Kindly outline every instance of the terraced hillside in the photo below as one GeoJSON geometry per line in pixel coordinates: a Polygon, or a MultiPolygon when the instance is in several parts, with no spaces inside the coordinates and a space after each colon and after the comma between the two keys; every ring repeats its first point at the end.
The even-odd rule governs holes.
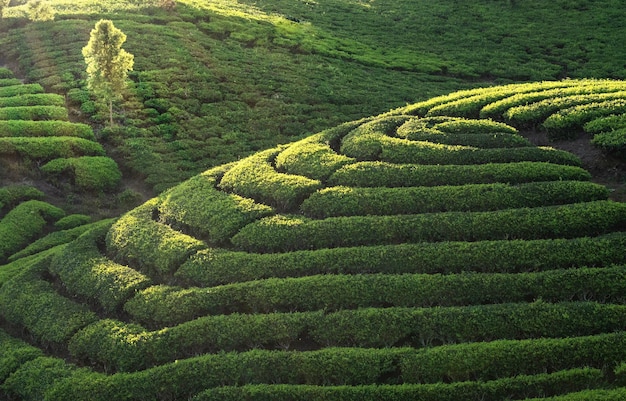
{"type": "MultiPolygon", "coordinates": [[[[610,201],[608,188],[594,183],[576,155],[554,148],[533,146],[512,124],[478,117],[497,102],[527,93],[577,90],[619,94],[622,82],[564,81],[453,94],[374,117],[346,123],[293,143],[262,151],[246,158],[205,171],[113,221],[102,221],[73,241],[11,262],[0,269],[0,388],[8,398],[59,400],[495,400],[510,399],[617,400],[626,397],[626,267],[626,203],[610,201]],[[460,113],[461,105],[474,111],[460,113]]],[[[488,116],[506,119],[511,106],[488,116]]],[[[580,131],[582,120],[570,129],[580,131]]]]}

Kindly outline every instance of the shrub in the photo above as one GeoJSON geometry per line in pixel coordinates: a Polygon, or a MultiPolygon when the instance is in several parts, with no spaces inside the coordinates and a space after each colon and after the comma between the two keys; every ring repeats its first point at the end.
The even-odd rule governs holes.
{"type": "Polygon", "coordinates": [[[0,67],[0,79],[9,79],[14,77],[12,70],[9,69],[5,67],[0,67]]]}
{"type": "Polygon", "coordinates": [[[258,219],[275,213],[271,207],[257,203],[250,199],[221,191],[216,188],[217,180],[209,175],[202,174],[191,179],[162,194],[158,208],[160,221],[182,230],[194,236],[205,238],[212,244],[222,244],[226,242],[244,226],[258,219]]]}
{"type": "Polygon", "coordinates": [[[100,253],[98,246],[98,242],[104,242],[104,238],[112,222],[105,220],[94,225],[92,229],[86,232],[66,246],[52,261],[50,265],[50,272],[58,276],[70,293],[91,300],[97,301],[101,307],[110,312],[114,311],[139,290],[147,287],[150,283],[150,279],[138,272],[128,267],[117,264],[109,260],[100,253]]]}
{"type": "Polygon", "coordinates": [[[463,306],[495,303],[520,302],[530,299],[544,299],[556,302],[573,300],[621,301],[624,284],[618,281],[607,287],[607,280],[622,280],[625,273],[618,268],[605,268],[552,270],[538,273],[520,273],[516,275],[501,273],[429,275],[421,274],[403,274],[323,275],[294,278],[270,279],[226,285],[215,288],[182,288],[163,286],[150,287],[139,293],[125,305],[125,309],[138,321],[157,327],[176,324],[205,315],[237,313],[260,313],[321,310],[330,311],[354,308],[377,307],[410,307],[463,306]],[[170,311],[175,308],[177,313],[174,317],[170,311]]]}
{"type": "Polygon", "coordinates": [[[622,232],[605,236],[586,238],[539,240],[519,240],[425,243],[325,249],[313,251],[300,251],[276,254],[254,254],[216,249],[201,250],[184,263],[175,276],[193,285],[210,286],[275,277],[298,277],[320,274],[356,274],[379,273],[395,274],[412,273],[459,273],[464,271],[510,273],[588,266],[607,266],[614,263],[626,264],[626,255],[621,251],[626,244],[626,237],[622,232]]]}
{"type": "Polygon", "coordinates": [[[334,173],[328,180],[329,185],[341,185],[355,187],[396,187],[456,185],[503,182],[501,183],[517,184],[538,181],[577,180],[588,180],[592,177],[589,172],[579,167],[540,162],[491,163],[476,165],[437,165],[395,164],[383,162],[360,162],[343,167],[334,173]]]}
{"type": "Polygon", "coordinates": [[[30,106],[50,106],[65,107],[65,100],[63,96],[57,94],[43,93],[41,94],[27,94],[8,97],[0,97],[0,107],[30,106]]]}
{"type": "Polygon", "coordinates": [[[509,208],[534,207],[600,200],[608,198],[609,193],[606,187],[596,184],[578,181],[555,181],[551,182],[536,182],[512,186],[505,184],[471,184],[460,186],[414,187],[396,188],[364,188],[334,187],[326,188],[315,193],[303,202],[301,209],[306,216],[320,218],[342,216],[406,214],[451,211],[490,211],[509,208]]]}
{"type": "Polygon", "coordinates": [[[502,148],[525,147],[532,146],[530,142],[525,138],[519,135],[514,135],[506,133],[478,134],[449,134],[441,132],[435,132],[431,133],[411,133],[406,138],[413,141],[426,141],[439,144],[452,145],[457,145],[470,146],[480,148],[502,148]]]}
{"type": "Polygon", "coordinates": [[[552,115],[543,122],[542,126],[548,133],[549,137],[554,138],[571,137],[571,133],[575,133],[581,130],[584,124],[598,118],[611,115],[626,113],[626,99],[623,98],[615,100],[609,100],[601,102],[585,104],[564,109],[552,115]]]}
{"type": "Polygon", "coordinates": [[[54,225],[57,228],[61,230],[66,230],[71,229],[87,224],[91,223],[92,219],[91,216],[86,215],[82,214],[73,214],[64,217],[58,220],[54,225]]]}
{"type": "Polygon", "coordinates": [[[23,364],[38,357],[43,356],[43,352],[39,349],[23,341],[9,335],[4,331],[0,329],[0,384],[4,382],[7,378],[23,364]]]}
{"type": "Polygon", "coordinates": [[[604,117],[601,117],[585,123],[584,128],[585,132],[588,132],[594,134],[620,129],[626,128],[626,114],[621,114],[617,115],[613,115],[604,117]]]}
{"type": "Polygon", "coordinates": [[[34,199],[41,199],[45,197],[44,193],[36,188],[30,186],[14,184],[16,185],[11,185],[0,187],[0,209],[5,208],[12,208],[22,201],[34,199]]]}
{"type": "Polygon", "coordinates": [[[99,156],[82,156],[84,157],[54,159],[42,166],[40,170],[53,177],[57,176],[70,174],[73,178],[73,183],[79,188],[86,190],[93,190],[98,191],[111,190],[117,186],[121,178],[121,173],[115,161],[109,157],[99,156]]]}
{"type": "Polygon", "coordinates": [[[16,85],[4,87],[0,87],[0,98],[5,97],[10,97],[22,95],[27,94],[37,94],[44,93],[43,87],[39,84],[20,84],[16,85]]]}
{"type": "Polygon", "coordinates": [[[298,207],[303,200],[316,190],[322,186],[320,181],[297,175],[278,173],[270,163],[280,151],[280,149],[271,149],[246,158],[234,165],[224,176],[219,184],[220,188],[274,207],[284,210],[292,210],[298,207]]]}
{"type": "Polygon", "coordinates": [[[45,392],[56,382],[72,376],[72,374],[76,368],[72,365],[68,365],[63,359],[43,356],[26,362],[6,380],[3,387],[8,394],[21,400],[41,400],[45,399],[45,392]]]}
{"type": "Polygon", "coordinates": [[[12,121],[0,121],[0,136],[5,137],[39,137],[60,136],[77,137],[94,141],[95,137],[91,127],[85,124],[62,121],[30,121],[14,120],[12,121]]]}
{"type": "Polygon", "coordinates": [[[108,232],[106,238],[107,251],[114,253],[121,263],[126,263],[136,266],[148,274],[165,275],[173,273],[190,255],[206,247],[205,243],[175,230],[166,225],[152,220],[152,215],[158,207],[159,202],[156,198],[129,212],[116,221],[108,232]]]}
{"type": "Polygon", "coordinates": [[[510,239],[570,238],[584,236],[592,236],[623,229],[626,225],[626,205],[607,201],[598,201],[571,205],[501,210],[492,212],[455,212],[394,216],[369,216],[337,217],[320,220],[311,220],[303,217],[279,215],[262,219],[245,227],[231,239],[236,249],[262,253],[366,245],[448,241],[469,241],[510,239]]]}
{"type": "Polygon", "coordinates": [[[9,138],[4,138],[0,137],[0,154],[7,155],[15,155],[32,159],[47,160],[58,158],[68,158],[82,156],[100,156],[105,154],[104,148],[99,143],[80,138],[70,137],[56,137],[34,138],[21,137],[9,138]]]}
{"type": "Polygon", "coordinates": [[[0,78],[0,87],[3,87],[17,85],[21,85],[22,83],[23,82],[16,78],[0,78]]]}
{"type": "Polygon", "coordinates": [[[16,106],[14,107],[4,107],[0,108],[0,120],[27,120],[40,121],[51,120],[66,121],[69,119],[66,107],[52,106],[16,106]]]}
{"type": "Polygon", "coordinates": [[[55,247],[59,245],[70,243],[92,227],[93,225],[99,223],[94,223],[90,224],[86,224],[73,228],[65,229],[61,231],[56,231],[49,234],[44,237],[32,242],[26,247],[10,256],[8,261],[14,261],[30,255],[34,255],[38,253],[55,247]]]}
{"type": "Polygon", "coordinates": [[[56,207],[44,202],[36,200],[29,200],[18,205],[8,213],[4,217],[0,222],[0,260],[4,260],[34,239],[42,234],[45,227],[51,222],[63,217],[64,211],[56,207]]]}
{"type": "Polygon", "coordinates": [[[591,142],[605,152],[619,156],[624,157],[626,156],[626,127],[624,128],[611,131],[595,134],[591,142]]]}

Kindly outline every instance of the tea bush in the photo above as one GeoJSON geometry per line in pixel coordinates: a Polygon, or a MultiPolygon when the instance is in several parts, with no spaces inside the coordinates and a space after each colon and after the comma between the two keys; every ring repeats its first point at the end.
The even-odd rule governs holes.
{"type": "Polygon", "coordinates": [[[77,137],[94,141],[95,137],[92,128],[88,125],[79,123],[75,123],[63,121],[31,121],[13,120],[11,121],[0,121],[0,136],[11,137],[37,137],[64,136],[77,137]]]}
{"type": "Polygon", "coordinates": [[[75,185],[82,190],[95,191],[113,190],[118,184],[122,176],[117,164],[114,160],[108,157],[100,156],[83,156],[75,158],[64,158],[54,159],[43,165],[40,170],[56,180],[60,177],[71,176],[75,185]]]}

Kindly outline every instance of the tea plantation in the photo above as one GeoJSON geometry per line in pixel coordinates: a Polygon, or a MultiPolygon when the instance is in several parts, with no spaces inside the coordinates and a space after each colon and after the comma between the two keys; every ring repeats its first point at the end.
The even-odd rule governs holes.
{"type": "Polygon", "coordinates": [[[358,400],[470,400],[534,399],[617,400],[626,395],[626,306],[626,204],[609,200],[609,189],[593,182],[576,155],[554,148],[533,146],[514,126],[543,125],[561,115],[565,122],[554,133],[577,132],[607,118],[598,105],[620,96],[624,82],[583,80],[512,85],[458,92],[376,116],[342,124],[291,144],[278,146],[209,170],[163,193],[117,219],[94,223],[74,240],[48,244],[10,258],[0,289],[2,392],[8,399],[87,400],[358,400]],[[581,110],[594,110],[584,117],[572,117],[581,110]]]}

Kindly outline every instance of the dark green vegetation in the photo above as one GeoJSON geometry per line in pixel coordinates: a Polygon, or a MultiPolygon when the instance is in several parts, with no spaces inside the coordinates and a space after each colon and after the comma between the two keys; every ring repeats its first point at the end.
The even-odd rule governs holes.
{"type": "Polygon", "coordinates": [[[26,23],[27,5],[9,7],[0,25],[1,58],[17,72],[0,67],[0,359],[0,400],[525,400],[623,400],[626,390],[626,205],[614,191],[596,182],[616,173],[601,169],[624,158],[625,94],[622,39],[613,27],[621,16],[618,2],[399,1],[180,1],[169,11],[144,2],[55,0],[55,21],[26,23]],[[136,58],[126,99],[115,105],[114,127],[103,127],[109,112],[86,89],[81,50],[95,21],[109,17],[128,35],[128,49],[136,58]],[[561,149],[535,145],[539,132],[565,149],[572,143],[597,146],[598,165],[561,149]],[[117,218],[97,220],[140,201],[130,178],[143,180],[160,194],[117,218]],[[108,214],[93,205],[106,198],[108,214]]]}

